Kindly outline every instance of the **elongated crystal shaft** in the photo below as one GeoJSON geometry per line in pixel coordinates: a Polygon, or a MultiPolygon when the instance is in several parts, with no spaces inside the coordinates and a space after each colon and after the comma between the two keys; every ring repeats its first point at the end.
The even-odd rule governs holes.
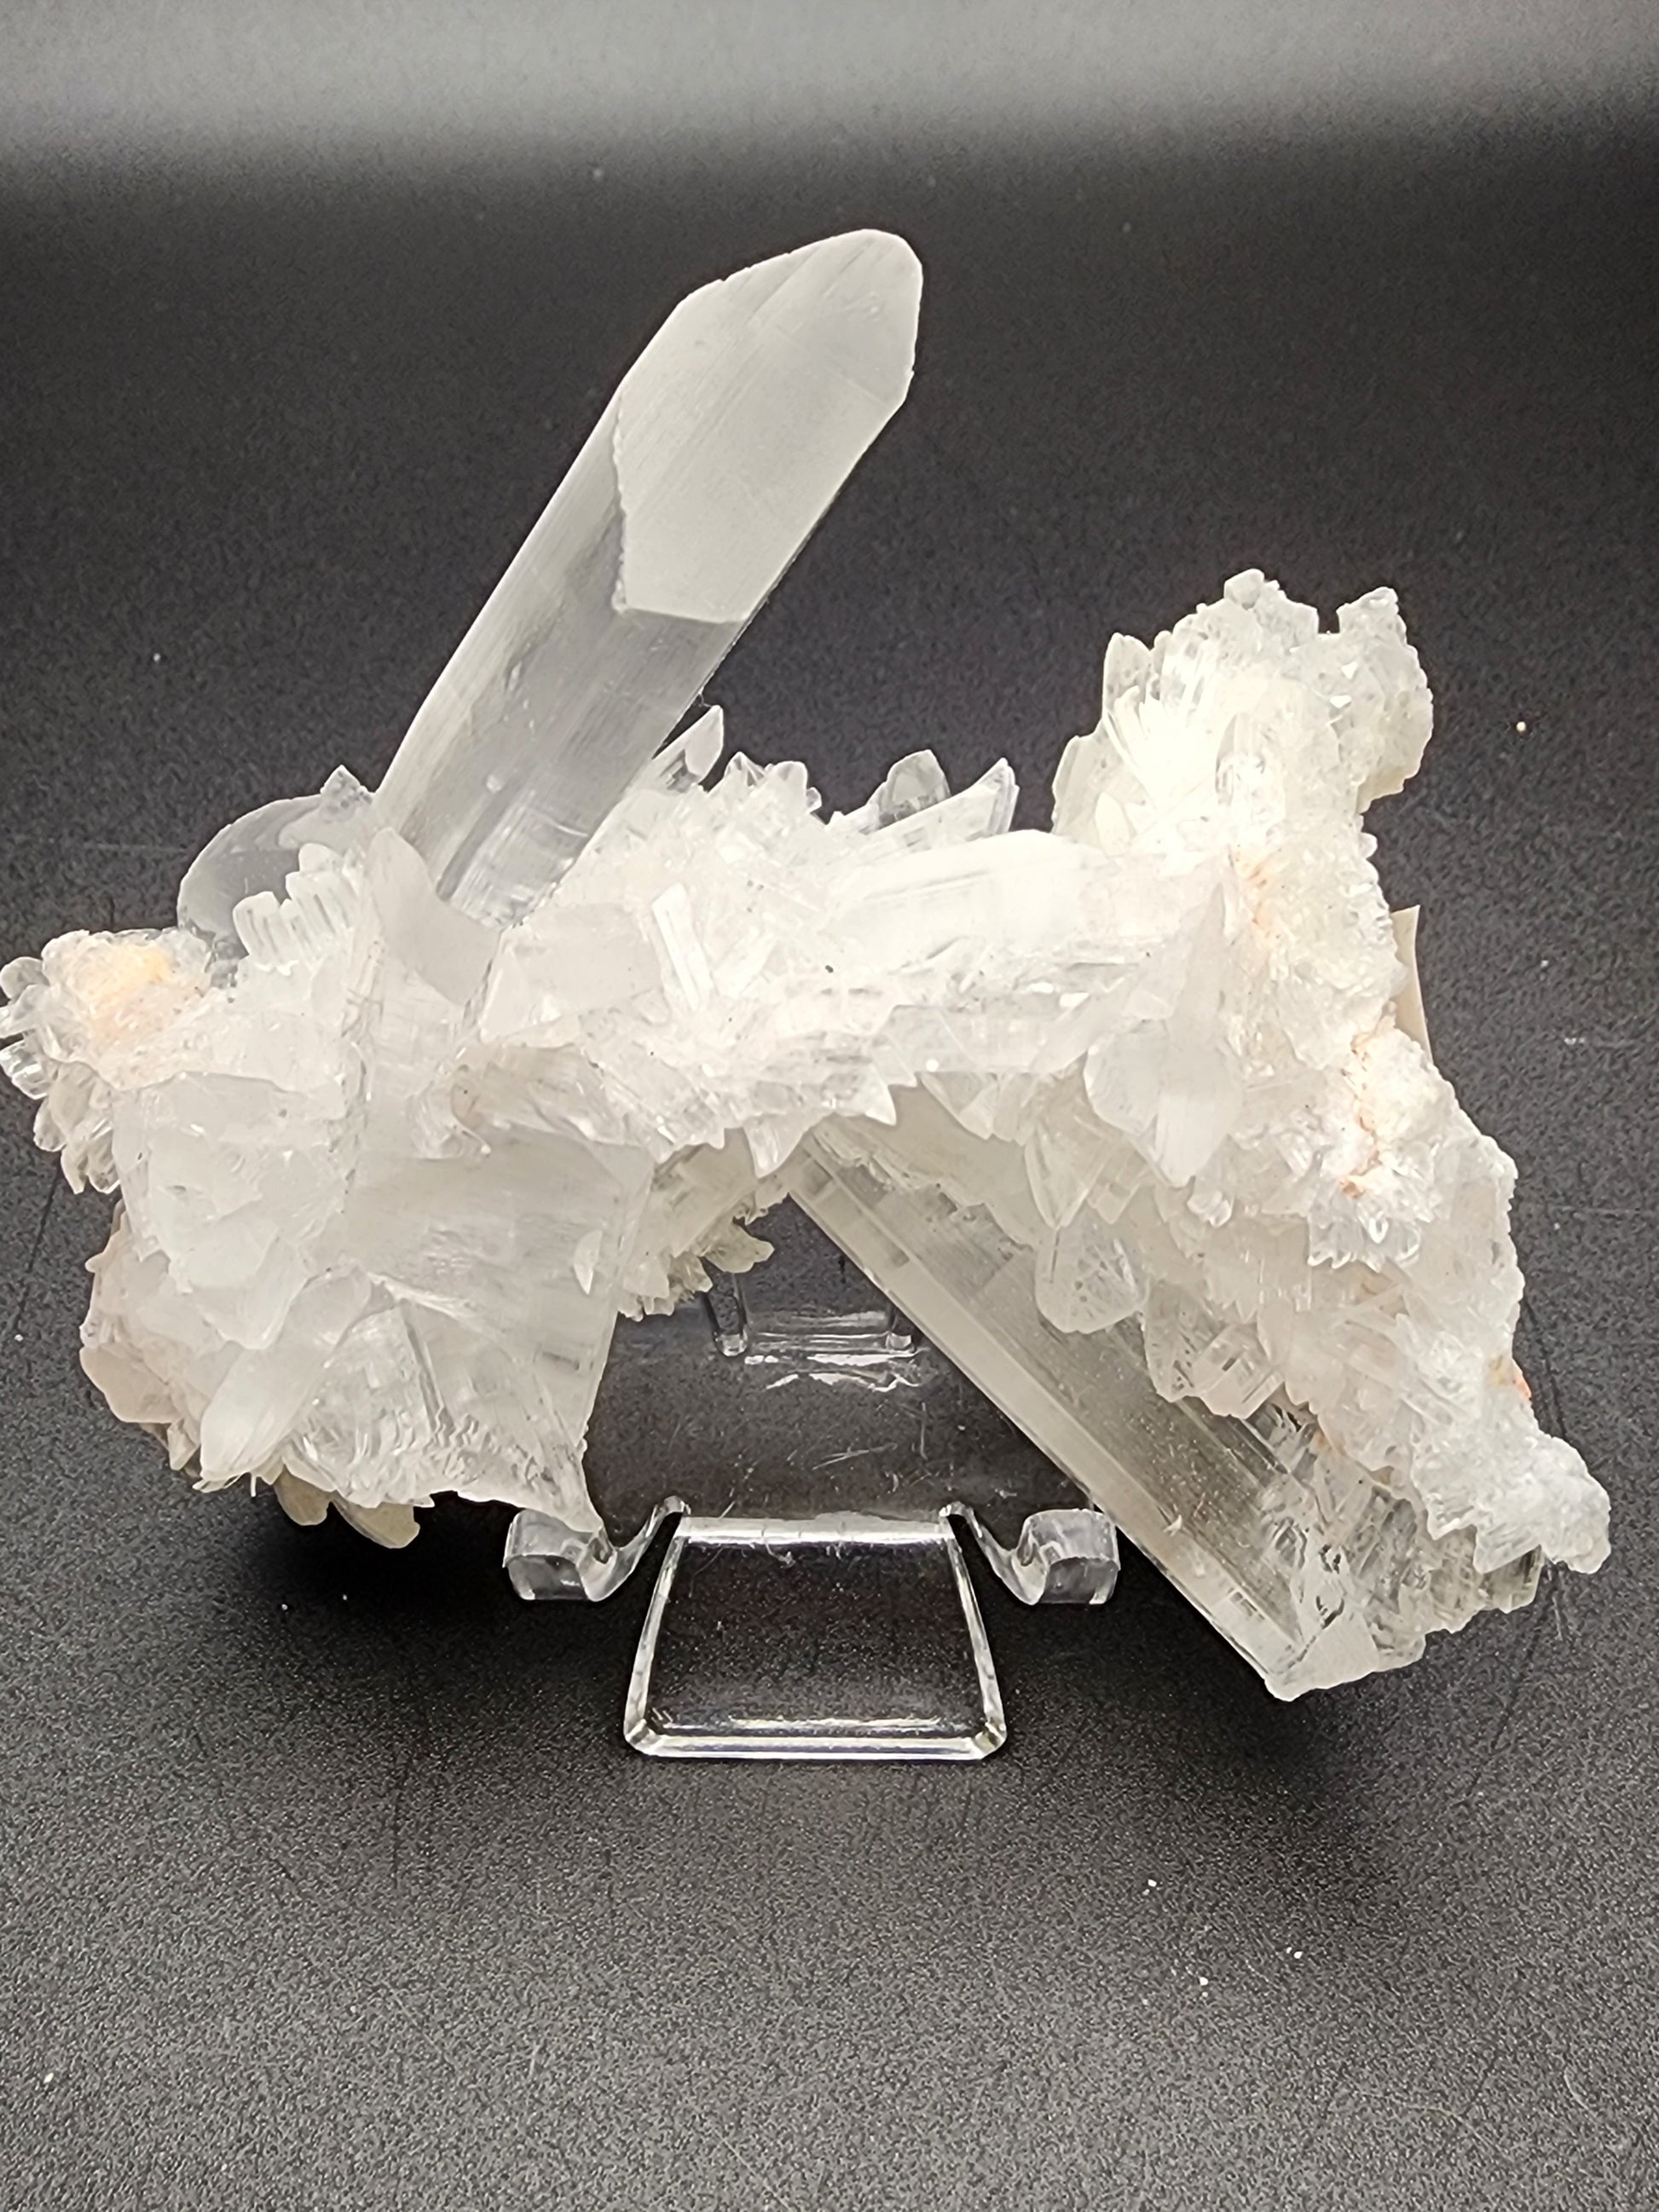
{"type": "Polygon", "coordinates": [[[908,246],[889,234],[867,230],[823,240],[701,289],[678,306],[627,374],[563,481],[424,702],[390,768],[379,796],[383,818],[421,852],[443,897],[477,920],[500,925],[525,913],[556,881],[647,759],[667,738],[805,541],[861,456],[903,399],[910,378],[920,302],[921,268],[908,246]]]}
{"type": "MultiPolygon", "coordinates": [[[[1312,1418],[1271,1401],[1249,1419],[1218,1417],[1194,1396],[1170,1401],[1150,1376],[1139,1323],[1082,1334],[1053,1327],[1034,1300],[1030,1261],[984,1209],[965,1209],[925,1180],[870,1124],[828,1123],[792,1159],[787,1182],[795,1201],[1113,1521],[1284,1698],[1415,1659],[1429,1629],[1461,1626],[1477,1609],[1522,1606],[1534,1594],[1540,1560],[1536,1552],[1487,1575],[1476,1571],[1467,1540],[1426,1544],[1412,1507],[1357,1468],[1320,1449],[1312,1418]]],[[[1000,1146],[984,1144],[986,1188],[996,1188],[1000,1146]]]]}

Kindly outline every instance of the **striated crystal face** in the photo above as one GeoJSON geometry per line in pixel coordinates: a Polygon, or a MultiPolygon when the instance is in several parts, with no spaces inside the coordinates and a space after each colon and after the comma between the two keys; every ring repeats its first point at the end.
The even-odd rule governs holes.
{"type": "Polygon", "coordinates": [[[1527,1603],[1535,1590],[1542,1553],[1534,1547],[1491,1571],[1478,1571],[1468,1533],[1430,1539],[1419,1505],[1389,1476],[1375,1477],[1334,1451],[1312,1417],[1276,1391],[1193,1391],[1194,1377],[1213,1383],[1227,1358],[1226,1327],[1155,1291],[1139,1311],[1110,1284],[1090,1289],[1092,1311],[1083,1328],[1062,1325],[1041,1292],[1031,1245],[1004,1225],[1022,1206],[1020,1155],[995,1139],[952,1140],[978,1165],[984,1202],[953,1198],[935,1179],[939,1157],[905,1110],[896,1138],[832,1124],[804,1146],[790,1169],[791,1194],[1006,1414],[1086,1492],[1253,1664],[1276,1694],[1289,1697],[1416,1659],[1430,1631],[1462,1626],[1477,1611],[1527,1603]],[[1212,1413],[1217,1397],[1241,1410],[1212,1413]]]}
{"type": "Polygon", "coordinates": [[[1402,920],[1387,912],[1362,815],[1415,769],[1431,726],[1429,691],[1387,592],[1343,610],[1333,631],[1254,572],[1148,647],[1112,641],[1100,725],[1060,760],[1052,832],[1013,831],[1014,781],[1002,763],[954,796],[930,754],[901,760],[863,808],[825,820],[803,766],[726,763],[718,709],[667,743],[688,702],[901,396],[908,374],[918,279],[908,247],[867,233],[811,247],[693,295],[647,349],[421,714],[378,795],[341,771],[316,798],[275,803],[220,834],[186,876],[173,930],[66,937],[4,971],[6,1066],[71,1182],[121,1194],[83,1334],[83,1363],[120,1417],[154,1427],[205,1487],[252,1476],[313,1519],[333,1499],[381,1540],[404,1540],[436,1491],[507,1499],[594,1529],[582,1442],[617,1315],[656,1315],[768,1252],[744,1225],[786,1190],[1286,1695],[1413,1658],[1426,1632],[1527,1601],[1544,1558],[1592,1569],[1606,1553],[1607,1499],[1568,1445],[1540,1431],[1510,1350],[1522,1284],[1507,1229],[1512,1168],[1462,1113],[1428,1052],[1402,920]]]}
{"type": "Polygon", "coordinates": [[[569,471],[420,710],[380,789],[383,817],[423,856],[441,895],[465,913],[496,923],[526,912],[556,879],[679,720],[788,565],[908,388],[917,325],[921,270],[909,246],[884,232],[860,232],[817,242],[703,288],[680,303],[631,368],[569,471]]]}

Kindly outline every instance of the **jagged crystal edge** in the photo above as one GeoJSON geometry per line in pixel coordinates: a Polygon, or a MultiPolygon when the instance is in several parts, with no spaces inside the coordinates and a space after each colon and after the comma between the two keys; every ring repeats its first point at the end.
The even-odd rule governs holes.
{"type": "Polygon", "coordinates": [[[1311,1416],[1273,1392],[1246,1415],[1217,1415],[1195,1395],[1176,1395],[1162,1358],[1155,1377],[1147,1352],[1167,1357],[1148,1316],[1085,1334],[1057,1328],[1038,1306],[1031,1251],[981,1199],[1019,1176],[1018,1157],[995,1139],[958,1139],[958,1162],[977,1158],[978,1176],[954,1191],[908,1148],[905,1111],[899,1137],[861,1125],[826,1124],[791,1162],[790,1193],[814,1219],[1114,1521],[1255,1668],[1276,1696],[1291,1697],[1414,1661],[1431,1631],[1460,1629],[1480,1610],[1510,1610],[1534,1595],[1542,1559],[1535,1548],[1496,1571],[1477,1572],[1468,1533],[1429,1539],[1416,1501],[1336,1453],[1311,1416]]]}
{"type": "MultiPolygon", "coordinates": [[[[739,757],[707,788],[719,731],[707,723],[656,757],[542,902],[504,929],[455,909],[370,795],[342,773],[318,799],[267,808],[216,838],[187,878],[177,930],[66,937],[6,970],[6,1072],[40,1103],[36,1132],[72,1182],[122,1193],[83,1334],[83,1361],[119,1415],[155,1427],[210,1486],[248,1475],[403,1514],[443,1488],[583,1516],[582,1439],[617,1314],[656,1311],[765,1249],[743,1226],[807,1155],[880,1166],[890,1233],[902,1192],[993,1227],[1026,1304],[1002,1356],[1034,1369],[1036,1332],[1066,1346],[1079,1422],[1109,1431],[1127,1327],[1161,1399],[1202,1406],[1224,1455],[1272,1408],[1314,1452],[1259,1536],[1338,1567],[1273,1648],[1239,1633],[1210,1584],[1249,1585],[1237,1525],[1163,1547],[1127,1497],[1101,1499],[1280,1688],[1399,1662],[1431,1628],[1528,1595],[1538,1555],[1590,1569],[1605,1555],[1607,1501],[1570,1447],[1539,1431],[1510,1352],[1522,1283],[1506,1227],[1513,1172],[1395,1015],[1407,981],[1361,816],[1415,769],[1431,725],[1429,692],[1388,592],[1343,609],[1334,633],[1253,573],[1148,647],[1112,641],[1101,723],[1060,763],[1054,834],[1012,830],[1014,781],[1003,764],[953,798],[930,755],[902,761],[864,809],[826,821],[799,764],[761,770],[739,757]]],[[[1009,1407],[1049,1449],[1041,1416],[1009,1407]]]]}

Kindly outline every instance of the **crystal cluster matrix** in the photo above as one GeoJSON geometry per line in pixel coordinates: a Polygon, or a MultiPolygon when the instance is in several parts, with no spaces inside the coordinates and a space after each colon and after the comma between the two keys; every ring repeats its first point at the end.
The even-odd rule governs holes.
{"type": "Polygon", "coordinates": [[[921,273],[901,240],[866,232],[821,242],[692,294],[647,346],[427,702],[377,793],[340,770],[315,797],[275,802],[219,834],[185,876],[173,928],[65,936],[3,971],[5,1065],[71,1184],[119,1194],[83,1331],[83,1365],[120,1418],[151,1427],[203,1487],[266,1481],[301,1518],[339,1510],[393,1543],[439,1491],[527,1505],[597,1529],[581,1468],[585,1431],[618,1316],[659,1313],[768,1251],[745,1224],[788,1192],[1182,1589],[1282,1695],[1412,1659],[1428,1632],[1527,1600],[1546,1559],[1589,1570],[1606,1554],[1607,1500],[1569,1445],[1540,1431],[1510,1350],[1522,1284],[1508,1231],[1511,1165],[1463,1113],[1427,1049],[1407,928],[1385,907],[1363,812],[1413,773],[1430,732],[1430,693],[1387,591],[1342,609],[1334,629],[1253,572],[1148,647],[1112,640],[1100,724],[1060,760],[1051,830],[1017,830],[1006,763],[954,795],[928,753],[902,759],[860,810],[826,819],[804,766],[726,760],[718,708],[682,730],[689,708],[908,387],[921,273]]]}

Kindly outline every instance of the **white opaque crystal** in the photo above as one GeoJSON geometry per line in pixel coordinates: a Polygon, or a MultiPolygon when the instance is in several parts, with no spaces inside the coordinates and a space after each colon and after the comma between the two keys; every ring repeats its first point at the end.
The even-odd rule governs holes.
{"type": "Polygon", "coordinates": [[[4,970],[3,1063],[73,1182],[122,1193],[83,1333],[83,1363],[118,1415],[155,1428],[205,1485],[264,1479],[304,1518],[331,1498],[380,1541],[406,1540],[410,1510],[442,1489],[539,1507],[597,1530],[581,1469],[584,1436],[617,1315],[657,1314],[769,1249],[744,1227],[784,1189],[1133,1537],[1283,1695],[1410,1660],[1430,1631],[1527,1601],[1544,1558],[1589,1570],[1606,1554],[1607,1500],[1569,1446],[1540,1431],[1511,1352],[1522,1283],[1507,1226],[1513,1168],[1464,1115],[1427,1050],[1409,928],[1387,911],[1362,815],[1415,769],[1431,725],[1429,690],[1387,592],[1344,608],[1333,631],[1254,571],[1154,642],[1111,641],[1100,726],[1064,752],[1051,832],[1012,830],[1015,780],[1003,762],[955,797],[930,753],[901,759],[863,807],[826,821],[804,765],[726,762],[718,711],[672,737],[699,687],[904,392],[915,331],[918,272],[900,241],[865,233],[810,247],[692,295],[646,351],[427,703],[378,796],[341,771],[316,799],[276,802],[220,833],[185,877],[175,930],[64,937],[4,970]]]}
{"type": "Polygon", "coordinates": [[[281,1469],[364,1508],[420,1501],[441,1486],[583,1510],[580,1443],[617,1311],[654,1312],[766,1249],[742,1231],[772,1174],[1286,1693],[1413,1657],[1427,1632],[1529,1595],[1540,1554],[1592,1567],[1605,1552],[1605,1500],[1568,1447],[1538,1431],[1510,1352],[1520,1285],[1505,1224],[1511,1171],[1395,1017],[1402,975],[1358,807],[1421,742],[1428,695],[1386,598],[1361,603],[1332,635],[1251,577],[1147,653],[1114,652],[1115,704],[1061,769],[1059,835],[1014,831],[1006,768],[952,799],[926,756],[900,764],[866,807],[827,823],[799,764],[759,770],[738,756],[709,788],[693,779],[707,737],[649,768],[533,912],[498,934],[440,901],[416,854],[368,810],[348,849],[306,846],[281,900],[255,893],[236,908],[245,956],[210,971],[192,936],[64,939],[13,975],[31,1085],[69,1159],[110,1154],[126,1200],[88,1322],[88,1365],[121,1411],[164,1427],[210,1482],[281,1469]]]}

